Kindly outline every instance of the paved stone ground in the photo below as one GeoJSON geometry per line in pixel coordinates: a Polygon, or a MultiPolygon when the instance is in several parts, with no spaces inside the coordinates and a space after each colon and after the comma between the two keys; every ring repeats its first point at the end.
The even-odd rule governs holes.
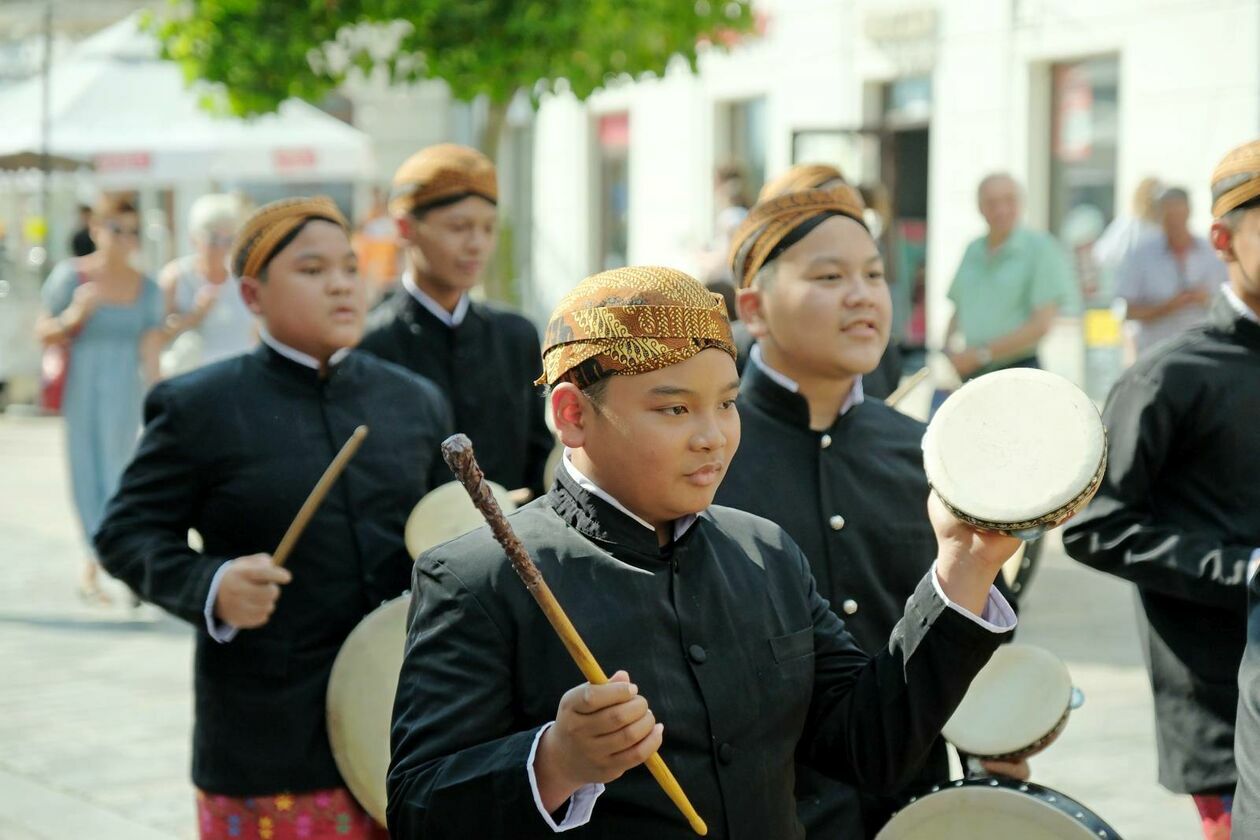
{"type": "MultiPolygon", "coordinates": [[[[145,608],[137,613],[121,605],[106,609],[81,606],[74,594],[77,566],[83,550],[69,506],[59,424],[55,421],[0,418],[0,839],[19,840],[190,838],[194,833],[192,790],[187,780],[189,759],[191,635],[186,627],[145,608]]],[[[1129,840],[1181,840],[1197,836],[1192,804],[1156,786],[1150,695],[1135,632],[1132,594],[1127,586],[1073,564],[1054,545],[1025,605],[1020,638],[1047,647],[1065,658],[1087,699],[1058,743],[1034,761],[1034,778],[1088,804],[1129,840]]]]}

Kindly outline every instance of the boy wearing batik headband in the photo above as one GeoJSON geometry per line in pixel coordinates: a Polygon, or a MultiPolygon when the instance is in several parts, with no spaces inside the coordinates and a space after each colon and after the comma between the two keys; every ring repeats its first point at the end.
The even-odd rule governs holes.
{"type": "MultiPolygon", "coordinates": [[[[764,185],[759,195],[758,204],[763,207],[773,200],[790,194],[838,188],[847,196],[852,196],[861,212],[857,217],[860,222],[866,211],[858,192],[845,190],[846,183],[840,171],[831,164],[798,163],[764,185]]],[[[901,378],[903,366],[900,348],[896,343],[886,341],[884,351],[876,367],[864,373],[863,389],[868,396],[883,399],[896,390],[901,378]]],[[[757,340],[741,318],[733,327],[740,353],[739,367],[741,374],[746,371],[752,348],[757,340]]],[[[747,225],[743,229],[746,235],[747,225]]]]}
{"type": "Polygon", "coordinates": [[[523,316],[500,306],[470,299],[470,291],[480,282],[496,243],[498,221],[496,172],[492,161],[476,150],[450,143],[424,149],[404,162],[395,174],[389,207],[395,219],[405,258],[402,288],[375,313],[362,348],[419,373],[438,385],[452,404],[456,427],[472,439],[488,479],[527,495],[542,493],[546,463],[555,442],[546,424],[543,398],[532,382],[538,375],[539,344],[536,328],[523,316]]]}
{"type": "Polygon", "coordinates": [[[1260,837],[1257,797],[1256,664],[1243,649],[1258,630],[1255,613],[1248,627],[1247,590],[1257,591],[1253,571],[1260,558],[1260,450],[1255,433],[1260,401],[1260,141],[1253,141],[1229,152],[1212,173],[1212,245],[1228,266],[1229,279],[1212,303],[1208,322],[1154,348],[1123,374],[1110,393],[1103,415],[1108,431],[1108,463],[1100,489],[1089,507],[1064,530],[1064,546],[1073,559],[1135,583],[1140,598],[1146,659],[1153,689],[1160,783],[1171,791],[1193,796],[1206,838],[1229,837],[1232,803],[1237,782],[1240,838],[1260,837]]]}
{"type": "Polygon", "coordinates": [[[830,773],[880,789],[897,789],[914,769],[1001,638],[965,614],[1014,621],[990,583],[1017,541],[971,530],[934,507],[941,548],[935,570],[922,578],[892,639],[874,659],[863,653],[819,595],[801,551],[778,525],[710,502],[740,441],[734,351],[721,300],[688,276],[666,268],[629,267],[589,277],[560,303],[547,329],[543,377],[566,453],[551,492],[510,516],[511,525],[597,659],[616,675],[604,686],[586,684],[486,528],[422,555],[413,580],[415,603],[395,707],[388,821],[395,837],[532,838],[589,823],[579,835],[606,838],[687,838],[691,830],[640,763],[657,748],[715,837],[760,839],[802,837],[793,790],[794,756],[830,773]]]}
{"type": "MultiPolygon", "coordinates": [[[[864,223],[861,199],[851,187],[789,193],[758,203],[735,235],[731,255],[732,271],[743,286],[739,294],[742,321],[757,340],[743,375],[740,400],[744,440],[717,495],[717,502],[770,519],[783,527],[807,556],[821,596],[830,602],[862,649],[872,653],[884,647],[915,588],[936,558],[936,538],[927,514],[928,486],[919,449],[925,426],[864,393],[863,377],[875,369],[888,342],[891,306],[880,251],[864,223]]],[[[802,765],[797,772],[798,810],[810,838],[873,836],[893,812],[894,800],[859,791],[802,765]]],[[[948,759],[943,742],[935,743],[916,782],[948,780],[948,759]]]]}
{"type": "Polygon", "coordinates": [[[325,698],[330,670],[342,642],[365,614],[405,588],[411,563],[402,540],[406,518],[414,505],[446,472],[437,448],[450,429],[449,411],[436,387],[408,371],[352,349],[362,331],[366,297],[344,219],[329,198],[298,198],[265,205],[247,220],[233,247],[232,262],[246,305],[260,318],[262,344],[254,351],[161,383],[147,396],[145,432],[95,539],[104,566],[136,593],[196,627],[193,771],[201,838],[380,838],[386,835],[349,796],[333,759],[325,726],[325,698]],[[359,424],[369,426],[369,435],[297,542],[285,568],[275,567],[270,556],[330,461],[359,424]],[[194,527],[202,536],[203,550],[190,549],[186,535],[194,527]]]}

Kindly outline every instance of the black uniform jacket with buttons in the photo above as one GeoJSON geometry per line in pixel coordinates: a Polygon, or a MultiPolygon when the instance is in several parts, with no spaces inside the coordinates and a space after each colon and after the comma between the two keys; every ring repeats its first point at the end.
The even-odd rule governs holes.
{"type": "Polygon", "coordinates": [[[325,727],[325,692],[332,663],[344,639],[368,611],[406,591],[412,564],[403,544],[404,523],[413,506],[433,484],[450,478],[437,448],[450,426],[449,412],[437,388],[410,372],[355,350],[323,377],[263,346],[252,352],[157,385],[147,397],[145,434],[95,537],[104,567],[144,598],[192,624],[196,630],[193,780],[202,790],[236,796],[306,791],[342,785],[331,755],[325,727]],[[304,531],[286,565],[293,575],[267,624],[221,644],[208,636],[203,613],[213,576],[223,563],[235,557],[274,551],[299,508],[341,446],[360,423],[369,426],[369,434],[304,531]],[[187,547],[188,529],[199,531],[205,547],[201,554],[187,547]]]}
{"type": "Polygon", "coordinates": [[[493,304],[471,301],[465,318],[459,326],[450,328],[402,288],[372,313],[368,332],[359,347],[423,375],[441,388],[453,408],[455,428],[471,438],[485,476],[510,490],[525,487],[542,494],[546,462],[555,444],[545,420],[545,400],[534,382],[541,373],[541,353],[537,330],[527,318],[493,304]]]}
{"type": "Polygon", "coordinates": [[[1209,322],[1151,350],[1121,377],[1110,395],[1103,413],[1109,436],[1108,464],[1101,488],[1087,510],[1066,528],[1063,542],[1069,554],[1085,564],[1135,582],[1142,609],[1143,633],[1154,694],[1161,784],[1176,792],[1191,793],[1231,787],[1237,779],[1233,751],[1239,667],[1247,637],[1245,580],[1248,561],[1260,540],[1260,327],[1238,316],[1223,297],[1217,297],[1209,322]]]}
{"type": "MultiPolygon", "coordinates": [[[[830,602],[862,649],[874,652],[884,648],[911,595],[935,560],[936,542],[926,509],[929,488],[922,464],[921,442],[926,426],[871,397],[847,410],[825,432],[811,431],[808,401],[771,379],[758,364],[751,363],[744,372],[738,406],[742,425],[741,443],[715,501],[772,520],[786,531],[807,556],[820,594],[830,602]]],[[[871,835],[891,812],[890,803],[867,796],[864,821],[855,791],[804,766],[798,769],[797,788],[800,815],[811,838],[858,837],[860,824],[871,835]]],[[[916,782],[948,779],[948,759],[943,742],[937,743],[916,782]]]]}
{"type": "MultiPolygon", "coordinates": [[[[794,757],[826,773],[879,790],[898,789],[912,773],[1000,639],[946,605],[926,577],[917,588],[891,641],[873,658],[863,653],[817,591],[804,556],[782,529],[759,517],[722,507],[711,507],[674,543],[662,550],[653,531],[582,490],[562,471],[550,493],[511,516],[514,529],[605,672],[625,669],[664,726],[662,756],[710,829],[710,838],[802,838],[794,795],[794,757]]],[[[414,607],[395,706],[388,824],[395,838],[523,838],[552,836],[533,799],[525,765],[539,728],[554,719],[561,694],[584,680],[486,527],[428,552],[417,561],[413,585],[414,607]]],[[[568,832],[574,838],[689,838],[690,828],[642,766],[609,783],[586,826],[568,832]]]]}

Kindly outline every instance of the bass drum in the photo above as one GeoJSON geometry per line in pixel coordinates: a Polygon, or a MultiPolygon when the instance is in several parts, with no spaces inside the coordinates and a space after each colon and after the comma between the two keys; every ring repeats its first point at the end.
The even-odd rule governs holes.
{"type": "Polygon", "coordinates": [[[346,639],[333,665],[326,698],[327,728],[334,759],[348,789],[368,813],[383,826],[386,819],[386,780],[390,756],[390,732],[394,700],[404,655],[408,613],[412,597],[408,594],[385,603],[363,619],[346,639]]]}
{"type": "Polygon", "coordinates": [[[1119,840],[1120,835],[1096,814],[1080,803],[1052,789],[1031,783],[1001,778],[978,778],[958,781],[933,788],[925,794],[911,799],[877,835],[876,840],[975,840],[979,838],[1008,838],[1012,840],[1119,840]]]}

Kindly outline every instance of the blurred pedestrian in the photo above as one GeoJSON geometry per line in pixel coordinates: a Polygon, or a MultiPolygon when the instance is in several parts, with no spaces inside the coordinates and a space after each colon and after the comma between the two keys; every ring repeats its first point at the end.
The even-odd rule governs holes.
{"type": "MultiPolygon", "coordinates": [[[[160,350],[165,341],[161,293],[156,283],[132,266],[140,242],[140,219],[135,205],[125,196],[104,196],[92,210],[91,234],[98,250],[85,257],[68,259],[54,267],[42,290],[43,310],[35,328],[43,345],[64,345],[70,356],[63,403],[73,501],[85,536],[90,542],[122,472],[135,447],[141,424],[141,407],[145,386],[157,380],[160,350]]],[[[86,601],[108,601],[101,589],[96,558],[89,555],[80,575],[79,592],[86,601]]]]}
{"type": "Polygon", "coordinates": [[[1191,233],[1188,226],[1190,207],[1188,192],[1173,186],[1163,191],[1157,202],[1160,229],[1143,239],[1125,259],[1119,269],[1116,296],[1126,302],[1126,318],[1133,334],[1137,353],[1142,354],[1158,343],[1201,323],[1207,318],[1210,301],[1228,277],[1225,265],[1205,239],[1191,233]]]}
{"type": "Polygon", "coordinates": [[[1107,225],[1102,234],[1092,246],[1092,253],[1096,266],[1106,276],[1116,272],[1124,260],[1143,239],[1159,232],[1159,220],[1157,199],[1163,188],[1157,178],[1147,176],[1140,181],[1132,197],[1129,212],[1119,214],[1107,225]]]}
{"type": "Polygon", "coordinates": [[[732,235],[747,215],[752,203],[748,193],[747,182],[742,167],[736,163],[730,163],[717,167],[714,178],[714,206],[715,216],[713,237],[701,252],[699,279],[703,282],[721,281],[732,282],[727,257],[732,235]]]}
{"type": "Polygon", "coordinates": [[[257,344],[256,320],[242,299],[238,281],[230,275],[227,256],[242,217],[239,201],[230,194],[210,194],[199,197],[190,208],[189,229],[194,252],[171,261],[162,271],[159,281],[163,294],[168,334],[177,337],[162,362],[165,376],[180,373],[249,351],[257,344]]]}
{"type": "Polygon", "coordinates": [[[91,254],[96,248],[91,233],[92,208],[87,205],[78,205],[78,226],[71,239],[70,249],[74,257],[82,257],[91,254]]]}
{"type": "Polygon", "coordinates": [[[957,334],[966,348],[949,354],[950,361],[964,380],[996,370],[1015,367],[1039,367],[1038,346],[1051,327],[1059,309],[1073,300],[1072,268],[1061,246],[1050,234],[1021,226],[1022,191],[1009,174],[997,173],[984,177],[977,188],[978,207],[989,228],[988,233],[968,245],[947,295],[955,307],[946,335],[947,345],[957,334]]]}

